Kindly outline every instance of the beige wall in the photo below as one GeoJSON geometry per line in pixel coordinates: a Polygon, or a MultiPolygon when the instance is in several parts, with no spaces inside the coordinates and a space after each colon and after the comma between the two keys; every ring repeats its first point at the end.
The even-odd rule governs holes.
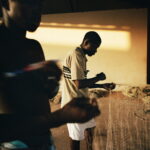
{"type": "Polygon", "coordinates": [[[100,11],[91,12],[73,13],[60,14],[44,15],[42,18],[42,23],[40,28],[34,33],[27,36],[33,37],[39,40],[41,43],[45,53],[46,59],[58,59],[63,60],[68,51],[73,49],[80,44],[85,33],[90,30],[94,30],[98,32],[101,36],[103,42],[96,55],[89,58],[88,65],[88,69],[90,70],[89,77],[91,77],[100,72],[105,72],[107,76],[107,82],[113,82],[127,84],[146,84],[146,75],[147,37],[147,9],[128,9],[124,10],[100,11]]]}

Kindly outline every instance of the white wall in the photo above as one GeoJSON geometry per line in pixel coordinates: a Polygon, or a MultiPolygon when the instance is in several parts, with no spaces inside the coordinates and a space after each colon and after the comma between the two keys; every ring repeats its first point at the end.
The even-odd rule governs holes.
{"type": "Polygon", "coordinates": [[[127,84],[145,84],[146,80],[147,42],[147,9],[127,9],[125,10],[99,11],[89,12],[76,13],[56,14],[46,15],[42,16],[42,23],[40,28],[34,33],[28,35],[29,37],[33,37],[39,40],[41,43],[45,53],[46,59],[58,59],[63,60],[65,56],[68,51],[73,49],[80,44],[84,35],[87,31],[94,30],[98,32],[101,36],[103,41],[101,46],[95,56],[89,58],[88,65],[88,69],[90,70],[89,77],[91,77],[100,72],[105,72],[107,76],[107,82],[113,82],[127,84]]]}

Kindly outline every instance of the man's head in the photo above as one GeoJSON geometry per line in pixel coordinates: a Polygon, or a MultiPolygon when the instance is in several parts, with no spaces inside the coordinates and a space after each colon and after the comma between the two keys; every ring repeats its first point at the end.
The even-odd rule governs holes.
{"type": "Polygon", "coordinates": [[[97,48],[99,47],[101,43],[101,39],[99,35],[97,35],[99,34],[93,31],[90,31],[86,33],[84,37],[82,42],[81,47],[84,51],[84,53],[88,55],[88,56],[92,56],[93,55],[97,52],[97,48]]]}
{"type": "Polygon", "coordinates": [[[41,8],[43,0],[1,0],[2,10],[3,14],[3,18],[5,25],[9,26],[7,27],[14,26],[20,29],[27,31],[35,31],[39,25],[41,20],[41,8]]]}

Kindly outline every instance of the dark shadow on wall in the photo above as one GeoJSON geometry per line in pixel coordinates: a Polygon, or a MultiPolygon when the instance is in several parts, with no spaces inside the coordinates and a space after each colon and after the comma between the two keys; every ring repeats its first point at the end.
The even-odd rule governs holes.
{"type": "Polygon", "coordinates": [[[148,42],[147,47],[147,84],[150,84],[150,9],[148,9],[148,29],[147,27],[148,33],[148,41],[147,44],[148,42]]]}

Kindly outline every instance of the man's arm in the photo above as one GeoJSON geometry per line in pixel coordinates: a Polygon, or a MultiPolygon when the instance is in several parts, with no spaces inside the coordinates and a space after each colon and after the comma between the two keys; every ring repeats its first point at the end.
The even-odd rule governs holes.
{"type": "Polygon", "coordinates": [[[96,76],[95,78],[88,79],[78,80],[74,80],[74,82],[77,88],[79,89],[88,87],[89,88],[102,88],[108,90],[113,90],[116,86],[116,84],[114,83],[109,83],[99,84],[95,84],[95,80],[97,82],[96,76]]]}
{"type": "Polygon", "coordinates": [[[96,116],[100,115],[100,111],[95,100],[91,105],[87,99],[88,98],[75,98],[70,102],[63,107],[63,108],[51,113],[52,114],[47,115],[31,116],[26,115],[8,114],[0,114],[0,138],[0,142],[14,140],[18,138],[22,138],[24,137],[38,135],[42,135],[48,131],[48,129],[52,128],[57,127],[66,123],[72,123],[76,122],[80,123],[85,122],[96,116]]]}
{"type": "Polygon", "coordinates": [[[96,77],[91,78],[87,79],[75,80],[73,80],[75,84],[78,89],[85,88],[89,87],[89,88],[93,86],[96,86],[95,83],[101,80],[105,80],[106,78],[106,77],[104,73],[99,73],[101,74],[97,74],[96,77]]]}
{"type": "Polygon", "coordinates": [[[104,88],[104,85],[106,84],[94,84],[89,87],[90,88],[104,88]]]}
{"type": "MultiPolygon", "coordinates": [[[[80,98],[75,98],[64,106],[63,108],[58,110],[51,114],[54,116],[55,116],[53,120],[52,122],[54,123],[55,121],[55,126],[58,126],[62,124],[69,123],[73,123],[77,122],[79,123],[83,123],[89,120],[94,117],[98,116],[100,113],[100,111],[97,104],[97,101],[93,99],[91,103],[88,98],[82,97],[78,97],[80,98]],[[56,115],[58,116],[56,118],[55,114],[56,115]]],[[[52,125],[51,123],[51,127],[55,127],[52,125]]]]}
{"type": "Polygon", "coordinates": [[[89,88],[102,88],[108,90],[108,91],[111,90],[115,89],[116,85],[115,83],[106,83],[102,84],[94,84],[89,88]]]}

